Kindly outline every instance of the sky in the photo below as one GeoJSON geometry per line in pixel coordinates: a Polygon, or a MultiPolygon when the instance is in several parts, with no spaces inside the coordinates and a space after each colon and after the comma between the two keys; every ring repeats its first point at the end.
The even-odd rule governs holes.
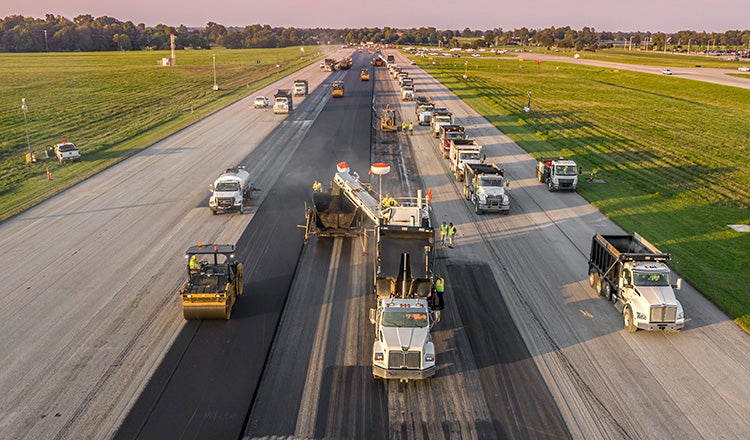
{"type": "Polygon", "coordinates": [[[498,28],[509,30],[524,27],[537,29],[569,26],[577,30],[587,26],[599,31],[644,31],[672,33],[681,30],[716,32],[750,28],[747,18],[750,7],[748,0],[725,0],[716,4],[700,0],[629,0],[618,2],[606,2],[590,0],[537,0],[531,1],[467,0],[202,0],[0,0],[0,17],[18,14],[42,19],[46,14],[61,15],[70,19],[82,14],[90,14],[95,17],[106,15],[125,21],[153,26],[160,23],[172,26],[204,27],[210,21],[227,26],[243,26],[260,23],[273,26],[310,28],[321,27],[337,28],[384,27],[406,28],[434,26],[439,29],[462,30],[466,28],[484,30],[498,28]]]}

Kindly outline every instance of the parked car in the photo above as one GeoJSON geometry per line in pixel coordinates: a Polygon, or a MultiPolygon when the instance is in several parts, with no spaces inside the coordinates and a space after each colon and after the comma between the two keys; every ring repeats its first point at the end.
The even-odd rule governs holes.
{"type": "Polygon", "coordinates": [[[742,67],[740,67],[737,69],[741,72],[750,72],[750,67],[746,66],[742,67]]]}
{"type": "Polygon", "coordinates": [[[411,60],[410,64],[412,65],[416,65],[417,64],[415,60],[411,60]]]}
{"type": "Polygon", "coordinates": [[[665,75],[672,75],[672,71],[670,69],[666,68],[662,70],[661,73],[665,75]]]}
{"type": "Polygon", "coordinates": [[[255,108],[267,108],[270,104],[268,99],[264,96],[257,96],[254,101],[253,106],[255,108]]]}

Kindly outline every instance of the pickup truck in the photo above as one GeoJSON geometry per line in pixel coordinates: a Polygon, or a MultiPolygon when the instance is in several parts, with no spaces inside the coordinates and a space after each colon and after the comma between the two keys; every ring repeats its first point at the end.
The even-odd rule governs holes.
{"type": "Polygon", "coordinates": [[[472,139],[455,139],[450,141],[450,150],[449,154],[450,166],[450,170],[455,176],[456,181],[460,182],[464,180],[464,169],[466,164],[478,164],[482,162],[481,153],[482,146],[472,139]]]}
{"type": "Polygon", "coordinates": [[[60,163],[67,162],[75,162],[81,160],[81,155],[79,150],[75,144],[71,142],[62,142],[54,145],[55,154],[58,159],[60,163]]]}
{"type": "Polygon", "coordinates": [[[508,215],[510,207],[510,200],[508,194],[509,180],[504,177],[504,170],[499,168],[494,164],[490,165],[484,164],[466,164],[465,169],[466,176],[464,180],[464,197],[472,203],[476,213],[480,215],[486,212],[499,212],[508,215]]]}

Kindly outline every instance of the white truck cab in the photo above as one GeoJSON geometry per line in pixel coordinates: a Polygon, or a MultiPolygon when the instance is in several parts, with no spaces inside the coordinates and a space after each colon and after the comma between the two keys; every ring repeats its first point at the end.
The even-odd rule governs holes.
{"type": "Polygon", "coordinates": [[[212,185],[209,185],[209,190],[213,193],[209,199],[209,207],[215,215],[221,212],[228,212],[234,210],[244,214],[246,204],[252,196],[253,187],[250,182],[250,175],[242,165],[228,169],[218,177],[212,185]]]}
{"type": "Polygon", "coordinates": [[[373,345],[373,374],[375,378],[408,380],[413,379],[425,379],[433,376],[436,371],[436,358],[434,345],[431,339],[430,330],[440,320],[440,311],[430,311],[426,298],[383,298],[379,300],[377,309],[370,309],[369,315],[371,323],[375,324],[376,339],[373,345]]]}

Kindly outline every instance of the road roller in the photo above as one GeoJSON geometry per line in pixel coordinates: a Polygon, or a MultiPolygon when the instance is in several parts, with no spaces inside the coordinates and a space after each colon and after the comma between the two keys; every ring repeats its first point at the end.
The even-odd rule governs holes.
{"type": "Polygon", "coordinates": [[[196,245],[190,246],[185,253],[188,276],[179,293],[181,298],[184,317],[187,320],[230,319],[232,308],[238,296],[242,295],[243,289],[242,263],[235,260],[235,245],[229,244],[204,244],[200,242],[196,245]]]}

